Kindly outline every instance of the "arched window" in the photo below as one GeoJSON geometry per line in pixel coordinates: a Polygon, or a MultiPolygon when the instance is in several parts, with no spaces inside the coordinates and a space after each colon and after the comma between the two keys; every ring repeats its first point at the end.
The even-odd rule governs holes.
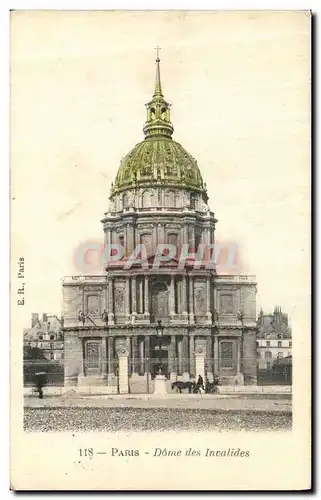
{"type": "Polygon", "coordinates": [[[196,196],[193,194],[191,194],[190,199],[190,207],[193,211],[196,207],[196,196]]]}
{"type": "Polygon", "coordinates": [[[174,208],[176,205],[176,195],[175,191],[170,191],[166,193],[165,194],[165,206],[167,207],[174,208]]]}
{"type": "Polygon", "coordinates": [[[123,194],[122,199],[122,208],[124,209],[128,207],[128,198],[127,194],[123,194]]]}
{"type": "Polygon", "coordinates": [[[198,250],[198,248],[201,242],[201,236],[200,232],[196,231],[195,232],[195,252],[199,251],[198,250]]]}
{"type": "Polygon", "coordinates": [[[151,193],[148,191],[144,191],[142,194],[142,207],[145,208],[150,206],[151,198],[151,193]]]}
{"type": "Polygon", "coordinates": [[[124,247],[124,237],[123,235],[119,235],[118,240],[119,245],[123,247],[124,247]]]}
{"type": "Polygon", "coordinates": [[[145,233],[140,235],[140,244],[145,246],[147,254],[148,255],[149,255],[152,249],[152,235],[149,233],[145,233]]]}
{"type": "Polygon", "coordinates": [[[172,245],[176,247],[177,247],[178,241],[178,235],[175,233],[169,233],[168,236],[168,244],[172,245]]]}

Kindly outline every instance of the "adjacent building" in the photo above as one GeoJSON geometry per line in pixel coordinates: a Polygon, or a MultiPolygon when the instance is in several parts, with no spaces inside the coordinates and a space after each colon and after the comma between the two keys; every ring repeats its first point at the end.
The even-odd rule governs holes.
{"type": "Polygon", "coordinates": [[[64,358],[64,342],[62,330],[62,320],[55,315],[44,313],[41,318],[38,313],[32,313],[31,323],[31,327],[24,330],[24,347],[37,348],[41,350],[44,357],[51,361],[62,361],[64,358]]]}
{"type": "Polygon", "coordinates": [[[288,323],[288,315],[282,312],[281,307],[276,306],[273,313],[265,314],[261,311],[258,320],[257,348],[258,358],[258,370],[271,370],[276,360],[280,360],[292,357],[292,331],[288,323]]]}
{"type": "Polygon", "coordinates": [[[102,268],[101,274],[97,275],[65,277],[63,284],[65,355],[65,386],[74,386],[91,384],[113,386],[117,383],[118,361],[120,354],[128,359],[127,367],[129,380],[146,388],[146,377],[153,377],[161,365],[166,376],[173,381],[180,379],[187,380],[198,376],[200,368],[195,359],[203,358],[209,381],[217,374],[225,384],[257,384],[256,317],[256,281],[254,276],[240,275],[218,275],[214,265],[208,266],[203,262],[197,267],[193,258],[188,258],[182,269],[177,255],[155,268],[155,253],[158,244],[170,244],[181,250],[185,244],[189,251],[198,251],[201,245],[214,246],[217,219],[209,207],[206,186],[196,160],[177,142],[172,138],[174,130],[171,120],[169,103],[164,98],[160,76],[160,61],[157,57],[155,89],[151,99],[146,105],[146,122],[143,129],[144,137],[123,159],[110,191],[109,206],[101,221],[106,245],[119,244],[124,248],[124,256],[102,268]],[[148,262],[143,265],[138,262],[129,268],[126,263],[139,244],[147,248],[148,262]]]}

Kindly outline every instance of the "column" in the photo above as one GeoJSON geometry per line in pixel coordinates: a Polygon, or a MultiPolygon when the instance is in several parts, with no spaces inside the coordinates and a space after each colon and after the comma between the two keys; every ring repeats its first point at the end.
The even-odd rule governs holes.
{"type": "Polygon", "coordinates": [[[195,346],[194,348],[195,342],[195,340],[194,335],[190,335],[189,340],[189,370],[190,376],[195,376],[195,363],[194,354],[195,346]]]}
{"type": "Polygon", "coordinates": [[[105,292],[104,295],[104,309],[108,312],[109,305],[108,292],[108,276],[106,276],[106,286],[104,292],[105,292]]]}
{"type": "Polygon", "coordinates": [[[102,357],[101,355],[102,368],[101,373],[102,371],[102,376],[103,378],[107,378],[107,341],[106,337],[102,337],[102,341],[101,339],[102,345],[102,357]]]}
{"type": "Polygon", "coordinates": [[[108,368],[108,378],[113,377],[115,373],[114,353],[114,337],[108,337],[107,340],[107,348],[108,368]]]}
{"type": "Polygon", "coordinates": [[[128,377],[128,353],[126,349],[122,349],[118,354],[119,374],[119,393],[122,394],[126,394],[129,392],[128,377]]]}
{"type": "Polygon", "coordinates": [[[212,318],[210,302],[211,294],[211,280],[209,276],[206,281],[206,289],[207,287],[206,294],[206,311],[207,323],[211,324],[212,322],[212,318]]]}
{"type": "Polygon", "coordinates": [[[193,277],[191,276],[189,276],[189,315],[190,323],[193,324],[194,324],[194,298],[193,281],[193,277]]]}
{"type": "Polygon", "coordinates": [[[195,234],[194,227],[192,224],[189,229],[189,251],[193,251],[191,252],[195,253],[195,234]]]}
{"type": "Polygon", "coordinates": [[[182,314],[185,316],[187,316],[187,302],[186,277],[184,274],[182,277],[182,314]]]}
{"type": "Polygon", "coordinates": [[[174,288],[175,284],[174,280],[174,276],[173,274],[171,275],[170,290],[169,300],[170,312],[169,310],[170,316],[174,316],[175,314],[175,290],[174,288]]]}
{"type": "Polygon", "coordinates": [[[170,374],[171,375],[174,371],[176,374],[176,337],[175,335],[171,335],[171,342],[169,352],[169,363],[168,370],[170,374]]]}
{"type": "Polygon", "coordinates": [[[188,230],[188,226],[186,223],[184,226],[184,244],[187,244],[189,247],[189,240],[188,233],[189,235],[188,230]]]}
{"type": "Polygon", "coordinates": [[[219,343],[218,334],[215,334],[214,337],[214,375],[218,375],[220,370],[219,367],[219,343]]]}
{"type": "Polygon", "coordinates": [[[148,276],[145,276],[144,297],[144,314],[145,316],[149,316],[149,280],[148,276]]]}
{"type": "Polygon", "coordinates": [[[185,379],[189,380],[189,372],[188,374],[189,369],[188,356],[189,347],[188,342],[188,337],[187,335],[183,335],[182,344],[182,351],[183,359],[182,366],[183,374],[185,379]]]}
{"type": "Polygon", "coordinates": [[[143,337],[139,337],[139,355],[140,359],[139,368],[139,373],[140,375],[144,375],[144,339],[143,337]]]}
{"type": "Polygon", "coordinates": [[[183,372],[183,343],[182,338],[180,335],[178,338],[177,336],[178,349],[177,347],[178,355],[178,373],[180,376],[183,372]]]}
{"type": "Polygon", "coordinates": [[[144,298],[143,291],[143,279],[141,276],[139,279],[139,307],[138,312],[141,314],[143,314],[143,302],[144,298]]]}
{"type": "Polygon", "coordinates": [[[129,256],[132,252],[134,247],[134,230],[132,222],[127,225],[127,252],[129,256]]]}
{"type": "Polygon", "coordinates": [[[137,313],[137,305],[136,300],[137,296],[136,291],[136,278],[134,275],[131,280],[131,291],[132,309],[132,315],[136,315],[137,313]]]}
{"type": "Polygon", "coordinates": [[[125,289],[125,317],[127,321],[130,321],[130,278],[128,277],[126,278],[125,289]]]}
{"type": "Polygon", "coordinates": [[[198,378],[200,374],[203,379],[205,385],[205,369],[204,356],[204,352],[200,352],[202,353],[196,353],[195,356],[196,374],[195,372],[196,380],[196,382],[198,378]]]}
{"type": "Polygon", "coordinates": [[[107,228],[105,234],[105,243],[106,247],[104,250],[104,263],[103,261],[104,267],[108,267],[108,260],[110,256],[111,250],[110,252],[111,238],[111,232],[110,228],[107,228]]]}
{"type": "Polygon", "coordinates": [[[209,229],[210,228],[206,227],[204,229],[204,242],[205,246],[204,255],[205,261],[207,262],[209,261],[211,256],[210,251],[210,234],[209,229]]]}
{"type": "Polygon", "coordinates": [[[150,369],[151,362],[150,359],[150,340],[149,336],[145,336],[145,373],[146,373],[151,370],[150,369]],[[148,360],[146,359],[149,358],[148,360]]]}
{"type": "Polygon", "coordinates": [[[136,362],[137,356],[137,336],[133,336],[131,340],[131,372],[133,373],[137,373],[138,370],[137,369],[138,367],[136,362]]]}
{"type": "Polygon", "coordinates": [[[212,336],[208,336],[206,340],[206,363],[208,367],[208,373],[211,374],[213,373],[213,353],[212,336]]]}
{"type": "Polygon", "coordinates": [[[109,302],[108,311],[108,320],[109,324],[114,324],[114,299],[113,282],[113,278],[111,277],[109,277],[108,282],[108,298],[109,302]]]}
{"type": "Polygon", "coordinates": [[[80,338],[79,340],[81,344],[81,356],[80,371],[79,375],[82,376],[84,376],[84,370],[85,356],[85,352],[84,339],[80,338]]]}
{"type": "Polygon", "coordinates": [[[237,374],[241,373],[240,372],[240,341],[238,338],[236,347],[237,349],[237,374]]]}

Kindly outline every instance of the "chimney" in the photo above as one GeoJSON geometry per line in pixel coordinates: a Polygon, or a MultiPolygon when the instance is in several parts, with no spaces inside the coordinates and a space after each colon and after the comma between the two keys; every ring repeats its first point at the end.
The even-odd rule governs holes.
{"type": "Polygon", "coordinates": [[[45,324],[47,321],[47,313],[43,313],[43,317],[42,320],[45,324]]]}
{"type": "Polygon", "coordinates": [[[32,313],[31,324],[32,329],[37,323],[39,320],[39,314],[37,313],[32,313]]]}

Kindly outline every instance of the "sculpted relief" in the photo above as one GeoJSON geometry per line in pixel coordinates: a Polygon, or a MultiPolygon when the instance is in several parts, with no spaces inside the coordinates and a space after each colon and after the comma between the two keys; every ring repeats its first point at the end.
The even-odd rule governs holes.
{"type": "Polygon", "coordinates": [[[200,288],[196,290],[195,294],[195,298],[196,314],[206,312],[205,309],[205,290],[202,288],[200,288]]]}
{"type": "Polygon", "coordinates": [[[124,311],[124,292],[123,288],[117,288],[115,291],[115,309],[116,313],[118,312],[123,313],[124,311]]]}

